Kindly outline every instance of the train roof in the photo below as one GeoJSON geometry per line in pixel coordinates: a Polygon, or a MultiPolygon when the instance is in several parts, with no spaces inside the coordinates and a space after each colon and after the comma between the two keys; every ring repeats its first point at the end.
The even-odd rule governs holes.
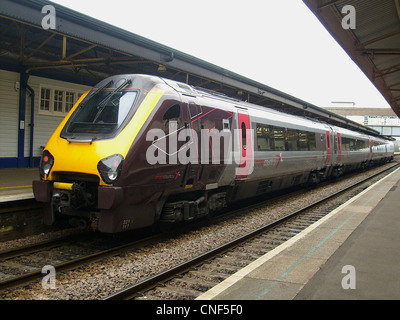
{"type": "Polygon", "coordinates": [[[275,109],[262,107],[262,106],[250,103],[233,98],[218,92],[201,88],[195,88],[189,85],[168,79],[160,78],[173,88],[178,92],[187,95],[194,96],[198,96],[206,98],[217,99],[226,102],[232,103],[238,106],[243,106],[263,112],[268,112],[277,116],[276,120],[281,122],[288,121],[293,122],[297,121],[301,125],[306,126],[312,124],[315,126],[319,126],[319,129],[330,127],[334,128],[338,131],[350,135],[355,133],[361,137],[364,136],[373,136],[388,140],[394,140],[393,138],[377,135],[379,134],[372,134],[368,131],[355,130],[350,128],[346,128],[342,126],[334,125],[328,122],[310,117],[299,116],[294,114],[289,114],[275,109]]]}

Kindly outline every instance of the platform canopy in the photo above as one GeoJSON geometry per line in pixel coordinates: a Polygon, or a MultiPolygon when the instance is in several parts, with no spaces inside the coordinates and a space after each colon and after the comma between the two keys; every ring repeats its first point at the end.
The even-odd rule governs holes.
{"type": "Polygon", "coordinates": [[[400,117],[400,0],[303,0],[324,26],[382,94],[395,113],[400,117]],[[354,11],[355,25],[351,25],[351,16],[354,11]],[[341,25],[343,21],[345,28],[341,25]]]}
{"type": "Polygon", "coordinates": [[[18,72],[88,85],[93,85],[112,74],[141,73],[155,75],[183,82],[193,86],[212,90],[234,98],[293,114],[307,117],[377,136],[378,132],[331,112],[270,87],[237,74],[192,56],[82,14],[49,1],[41,0],[0,0],[0,68],[18,72]],[[56,11],[56,29],[44,29],[41,24],[44,17],[42,10],[45,5],[53,5],[56,11]]]}

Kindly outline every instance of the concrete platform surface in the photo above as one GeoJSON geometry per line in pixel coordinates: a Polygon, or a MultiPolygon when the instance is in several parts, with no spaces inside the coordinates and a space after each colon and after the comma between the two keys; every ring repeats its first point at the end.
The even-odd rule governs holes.
{"type": "Polygon", "coordinates": [[[32,181],[40,179],[39,170],[38,168],[19,168],[17,169],[0,169],[0,203],[3,202],[33,198],[32,181]]]}
{"type": "Polygon", "coordinates": [[[400,299],[400,168],[341,206],[290,240],[276,248],[200,296],[197,300],[248,300],[341,299],[345,300],[360,299],[400,299]]]}

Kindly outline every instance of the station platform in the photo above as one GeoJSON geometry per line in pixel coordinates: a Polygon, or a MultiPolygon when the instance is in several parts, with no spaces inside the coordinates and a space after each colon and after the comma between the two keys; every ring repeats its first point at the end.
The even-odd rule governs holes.
{"type": "Polygon", "coordinates": [[[400,201],[400,168],[388,176],[366,189],[354,198],[339,207],[292,239],[271,251],[197,298],[197,300],[381,300],[400,300],[400,201]]]}
{"type": "Polygon", "coordinates": [[[13,201],[30,199],[34,198],[33,194],[32,185],[32,180],[40,180],[39,169],[37,168],[14,168],[12,169],[0,169],[0,203],[5,202],[13,201]]]}

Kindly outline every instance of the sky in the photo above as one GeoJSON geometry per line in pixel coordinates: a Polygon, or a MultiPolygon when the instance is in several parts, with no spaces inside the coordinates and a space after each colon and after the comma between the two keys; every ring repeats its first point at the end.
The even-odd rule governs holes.
{"type": "Polygon", "coordinates": [[[388,103],[365,75],[337,43],[308,8],[301,0],[249,0],[245,1],[231,0],[150,0],[146,1],[126,0],[101,1],[97,0],[52,0],[56,3],[170,47],[274,88],[320,107],[330,107],[333,101],[354,102],[356,107],[389,107],[388,103]]]}

